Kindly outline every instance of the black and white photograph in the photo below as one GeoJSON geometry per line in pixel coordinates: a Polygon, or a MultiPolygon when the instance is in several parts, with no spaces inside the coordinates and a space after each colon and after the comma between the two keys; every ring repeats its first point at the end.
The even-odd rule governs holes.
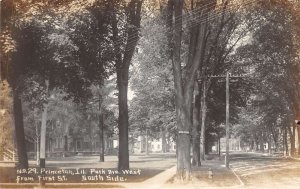
{"type": "Polygon", "coordinates": [[[0,0],[1,23],[0,30],[0,189],[19,188],[24,189],[53,188],[74,189],[78,188],[181,189],[300,189],[300,0],[0,0]]]}

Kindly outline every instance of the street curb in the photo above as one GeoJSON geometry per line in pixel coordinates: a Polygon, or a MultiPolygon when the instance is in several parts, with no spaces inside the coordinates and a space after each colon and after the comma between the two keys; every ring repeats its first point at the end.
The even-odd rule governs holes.
{"type": "Polygon", "coordinates": [[[241,184],[237,186],[245,186],[244,182],[241,180],[241,179],[232,168],[229,168],[233,173],[239,181],[240,183],[241,184]]]}

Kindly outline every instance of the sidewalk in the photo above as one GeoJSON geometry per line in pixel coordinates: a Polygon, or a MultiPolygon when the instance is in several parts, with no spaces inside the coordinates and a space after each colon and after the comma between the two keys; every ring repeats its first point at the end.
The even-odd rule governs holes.
{"type": "Polygon", "coordinates": [[[163,188],[191,188],[195,189],[202,188],[231,188],[242,187],[244,184],[240,179],[232,170],[225,167],[223,159],[219,159],[219,157],[213,157],[213,159],[204,161],[201,162],[201,166],[199,167],[193,167],[192,170],[192,178],[190,182],[186,184],[179,184],[174,182],[174,175],[173,178],[166,184],[165,184],[163,188]],[[211,169],[213,174],[212,178],[209,178],[209,170],[211,169]]]}
{"type": "Polygon", "coordinates": [[[173,178],[176,173],[176,166],[174,166],[158,174],[153,177],[148,179],[143,182],[139,183],[125,183],[121,186],[132,189],[157,189],[164,188],[165,183],[166,183],[173,178]]]}

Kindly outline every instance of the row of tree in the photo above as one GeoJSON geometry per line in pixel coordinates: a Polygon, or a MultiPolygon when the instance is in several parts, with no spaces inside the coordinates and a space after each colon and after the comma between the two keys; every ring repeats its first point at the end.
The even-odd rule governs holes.
{"type": "MultiPolygon", "coordinates": [[[[242,3],[230,1],[215,2],[207,1],[170,1],[155,12],[156,17],[145,20],[145,24],[137,55],[138,66],[134,67],[132,83],[136,96],[132,104],[132,118],[133,126],[139,126],[139,132],[150,130],[156,133],[161,130],[170,132],[177,144],[177,175],[179,179],[188,179],[190,172],[190,145],[192,149],[192,164],[199,166],[207,153],[209,145],[224,136],[225,108],[225,82],[214,78],[209,75],[225,75],[228,71],[234,74],[243,74],[247,77],[231,82],[230,101],[230,122],[232,126],[232,135],[240,138],[245,145],[258,146],[263,150],[264,143],[274,144],[277,151],[284,145],[278,141],[285,141],[284,146],[291,145],[291,154],[295,153],[295,131],[296,127],[294,120],[298,114],[299,75],[298,42],[295,38],[299,29],[297,22],[297,2],[274,1],[270,2],[251,1],[242,3]],[[174,77],[174,82],[168,78],[172,73],[174,77]],[[151,27],[146,26],[151,20],[151,27]],[[176,116],[172,112],[176,109],[176,116]]],[[[164,138],[164,134],[158,136],[164,138]]]]}
{"type": "Polygon", "coordinates": [[[275,150],[284,149],[288,153],[295,155],[295,140],[300,140],[295,138],[295,130],[298,129],[298,134],[300,128],[295,125],[295,119],[298,119],[299,113],[299,40],[299,25],[298,16],[295,10],[299,10],[299,4],[290,4],[286,2],[277,2],[276,6],[266,5],[263,10],[256,10],[255,14],[259,14],[260,18],[256,22],[260,25],[252,34],[251,43],[243,46],[238,49],[236,61],[250,66],[255,77],[254,81],[252,85],[255,86],[255,90],[253,90],[250,104],[252,108],[248,107],[243,114],[242,119],[248,123],[237,129],[237,133],[243,136],[245,140],[251,143],[254,148],[259,144],[265,143],[274,144],[275,150]],[[288,150],[290,145],[290,151],[288,150]]]}
{"type": "Polygon", "coordinates": [[[296,14],[299,9],[297,2],[289,2],[277,0],[265,2],[254,0],[242,2],[235,1],[177,0],[154,1],[130,0],[104,0],[86,1],[72,0],[58,1],[36,0],[32,2],[1,0],[2,37],[1,80],[7,80],[12,88],[15,132],[20,166],[28,167],[25,142],[27,124],[41,129],[36,134],[36,141],[40,141],[41,166],[45,166],[45,149],[47,125],[56,124],[58,120],[64,127],[66,133],[70,127],[80,130],[85,126],[98,123],[100,140],[100,160],[104,162],[104,130],[114,130],[114,115],[118,114],[117,128],[119,137],[119,169],[129,169],[129,136],[148,135],[155,138],[162,138],[164,146],[171,137],[176,142],[177,152],[177,175],[179,180],[188,180],[191,172],[190,154],[192,148],[192,165],[200,166],[208,150],[208,144],[220,139],[224,135],[225,107],[225,82],[214,78],[210,75],[223,75],[227,72],[246,75],[247,77],[231,83],[230,100],[230,124],[235,125],[232,132],[246,143],[261,143],[273,141],[279,150],[281,136],[286,146],[290,137],[291,153],[295,152],[295,128],[294,119],[299,113],[299,18],[296,14]],[[129,78],[134,97],[128,106],[128,92],[129,78]],[[117,89],[118,103],[114,100],[112,93],[117,89]],[[115,74],[116,80],[112,79],[115,74]]]}
{"type": "MultiPolygon", "coordinates": [[[[1,51],[6,55],[1,61],[1,68],[9,68],[1,70],[2,80],[7,79],[12,87],[16,139],[20,166],[24,168],[28,166],[26,151],[24,130],[23,105],[22,100],[29,102],[29,111],[37,110],[41,121],[40,146],[40,156],[41,166],[45,166],[46,125],[49,120],[51,100],[57,106],[54,101],[64,101],[66,107],[66,100],[70,99],[84,109],[90,101],[98,103],[98,114],[99,126],[103,128],[103,113],[105,109],[104,99],[107,95],[104,88],[104,80],[116,72],[119,103],[119,139],[120,143],[119,164],[119,169],[129,169],[128,140],[128,108],[127,104],[128,74],[130,64],[138,38],[142,2],[138,0],[128,1],[96,1],[92,3],[77,1],[34,1],[30,2],[16,1],[1,1],[3,25],[8,35],[2,37],[8,42],[1,51]]],[[[67,117],[62,118],[70,122],[71,118],[67,117]]],[[[101,149],[103,161],[104,154],[102,145],[101,149]]],[[[73,118],[77,112],[73,112],[73,118]]]]}

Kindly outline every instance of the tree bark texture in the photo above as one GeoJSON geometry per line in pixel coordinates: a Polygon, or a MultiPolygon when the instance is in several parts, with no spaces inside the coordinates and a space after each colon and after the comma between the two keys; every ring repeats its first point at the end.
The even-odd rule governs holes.
{"type": "MultiPolygon", "coordinates": [[[[203,80],[202,85],[204,85],[205,80],[206,68],[210,58],[210,55],[205,62],[205,54],[207,45],[208,31],[208,25],[207,21],[208,13],[216,4],[216,0],[213,5],[208,9],[204,9],[199,12],[200,16],[202,19],[206,19],[204,23],[200,23],[200,27],[192,27],[191,29],[191,33],[189,55],[189,65],[190,63],[191,65],[190,60],[195,61],[199,61],[201,65],[198,65],[199,69],[200,76],[203,80]]],[[[197,83],[199,84],[198,88],[199,92],[199,100],[200,98],[199,103],[200,102],[197,108],[199,108],[198,112],[197,119],[201,120],[201,125],[199,130],[201,131],[200,143],[198,149],[199,147],[200,155],[200,159],[204,160],[205,158],[205,134],[206,104],[206,97],[209,86],[204,89],[203,90],[203,86],[201,88],[201,83],[197,83]],[[201,106],[201,111],[200,109],[201,106]]],[[[196,1],[196,7],[203,6],[209,2],[206,2],[196,1]]],[[[212,52],[211,48],[210,50],[210,54],[212,52]]],[[[193,3],[191,7],[194,7],[193,3]]],[[[215,38],[218,38],[218,34],[217,37],[215,38]]],[[[197,145],[192,145],[195,146],[197,145]]]]}
{"type": "Polygon", "coordinates": [[[200,153],[201,160],[205,160],[205,141],[206,125],[205,123],[206,119],[206,110],[207,112],[206,103],[206,82],[204,79],[203,84],[201,100],[201,132],[200,143],[200,147],[201,155],[200,153]]]}
{"type": "Polygon", "coordinates": [[[21,62],[20,58],[16,56],[12,56],[12,65],[8,71],[10,76],[11,75],[10,79],[8,76],[8,81],[12,84],[13,100],[14,123],[15,131],[16,143],[18,158],[18,165],[16,165],[20,168],[28,168],[28,159],[26,145],[24,126],[24,122],[22,106],[22,101],[20,96],[21,92],[19,88],[21,84],[20,83],[19,79],[22,74],[22,66],[21,68],[19,62],[21,62]]]}
{"type": "MultiPolygon", "coordinates": [[[[195,81],[196,86],[194,90],[195,90],[194,105],[192,111],[192,121],[193,119],[192,128],[192,165],[195,166],[201,166],[200,153],[200,122],[199,118],[200,114],[200,108],[201,90],[198,86],[198,81],[195,81]]],[[[190,39],[189,50],[188,61],[188,65],[192,65],[194,58],[196,53],[197,37],[199,33],[199,27],[195,26],[192,26],[190,30],[190,39]]],[[[194,1],[191,1],[191,10],[195,9],[194,8],[194,1]]]]}
{"type": "MultiPolygon", "coordinates": [[[[201,117],[201,123],[200,150],[200,158],[201,160],[205,160],[205,133],[206,107],[206,96],[207,92],[206,85],[205,72],[201,71],[198,72],[203,74],[199,76],[203,78],[202,84],[202,88],[199,84],[198,89],[202,92],[200,104],[201,108],[201,111],[199,111],[199,115],[197,116],[201,117]]],[[[204,57],[205,53],[206,42],[207,28],[207,22],[203,22],[205,23],[201,23],[199,29],[195,32],[197,35],[197,41],[194,55],[193,59],[194,65],[196,65],[195,61],[199,62],[196,68],[192,68],[198,70],[199,66],[202,71],[202,67],[199,65],[203,66],[204,57]]],[[[201,14],[201,18],[203,19],[207,18],[207,12],[203,12],[199,13],[201,14]]]]}
{"type": "Polygon", "coordinates": [[[190,130],[192,126],[191,114],[193,97],[194,86],[194,82],[196,74],[200,64],[200,61],[203,49],[203,40],[205,36],[203,32],[205,27],[201,23],[199,35],[198,34],[195,46],[195,53],[192,58],[192,59],[188,61],[186,68],[187,70],[185,75],[184,82],[183,82],[181,66],[181,52],[182,30],[182,18],[183,0],[174,0],[174,8],[173,6],[174,16],[175,20],[173,30],[171,30],[173,34],[171,46],[172,48],[172,60],[174,81],[175,91],[175,101],[176,107],[177,127],[178,132],[177,143],[177,179],[182,180],[189,180],[190,176],[190,169],[191,165],[190,160],[190,130]]]}
{"type": "Polygon", "coordinates": [[[15,130],[16,141],[18,158],[18,163],[17,167],[20,168],[28,168],[28,159],[27,155],[26,144],[24,128],[23,115],[22,106],[22,102],[19,96],[16,91],[17,90],[13,90],[13,103],[15,130]]]}
{"type": "Polygon", "coordinates": [[[128,70],[117,70],[117,84],[119,92],[118,98],[119,106],[119,116],[118,120],[119,136],[119,152],[118,156],[119,160],[118,169],[121,170],[129,169],[129,156],[128,135],[128,124],[129,126],[128,117],[128,106],[127,102],[128,86],[128,70]]]}
{"type": "Polygon", "coordinates": [[[119,170],[129,169],[129,154],[128,129],[129,125],[128,118],[128,104],[127,100],[128,90],[129,68],[134,52],[136,46],[139,38],[139,34],[138,34],[140,26],[142,1],[140,0],[131,0],[127,6],[127,24],[131,27],[128,27],[126,32],[127,36],[125,47],[125,49],[122,56],[119,34],[118,22],[116,12],[113,16],[113,25],[112,23],[113,36],[116,58],[117,85],[119,93],[118,97],[119,107],[119,116],[118,120],[119,136],[119,143],[118,166],[119,170]]]}
{"type": "Polygon", "coordinates": [[[182,18],[183,0],[174,0],[174,5],[175,23],[173,41],[173,60],[172,60],[174,80],[175,90],[175,100],[176,108],[177,126],[178,134],[176,146],[177,146],[177,180],[189,180],[190,176],[190,137],[189,132],[191,124],[190,116],[191,110],[189,105],[185,103],[192,99],[184,99],[183,87],[182,83],[181,62],[181,50],[182,28],[182,18]]]}

